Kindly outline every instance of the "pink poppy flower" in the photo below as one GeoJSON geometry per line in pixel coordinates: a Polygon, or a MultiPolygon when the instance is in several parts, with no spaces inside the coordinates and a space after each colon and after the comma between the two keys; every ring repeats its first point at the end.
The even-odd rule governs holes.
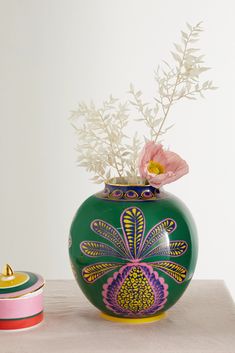
{"type": "Polygon", "coordinates": [[[144,147],[141,153],[139,163],[139,169],[141,177],[147,179],[150,185],[159,188],[164,185],[172,182],[178,179],[184,175],[188,173],[189,169],[188,164],[177,154],[173,152],[163,150],[163,146],[152,141],[148,141],[144,147]]]}

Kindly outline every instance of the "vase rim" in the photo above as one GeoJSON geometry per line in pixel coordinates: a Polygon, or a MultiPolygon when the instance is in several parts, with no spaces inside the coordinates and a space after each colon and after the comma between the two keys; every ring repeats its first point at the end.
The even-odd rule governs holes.
{"type": "Polygon", "coordinates": [[[122,183],[122,180],[128,180],[124,177],[113,177],[115,178],[108,179],[103,182],[107,185],[114,186],[132,187],[136,186],[143,187],[151,187],[151,185],[144,179],[140,177],[138,177],[135,179],[140,181],[140,183],[136,182],[132,182],[128,183],[127,181],[125,182],[123,181],[122,183]]]}

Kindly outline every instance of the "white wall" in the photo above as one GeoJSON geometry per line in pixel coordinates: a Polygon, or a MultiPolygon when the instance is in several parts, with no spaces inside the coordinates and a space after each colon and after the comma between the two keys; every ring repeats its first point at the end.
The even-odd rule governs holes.
{"type": "Polygon", "coordinates": [[[200,46],[206,54],[208,64],[213,67],[209,75],[221,89],[209,93],[206,100],[183,103],[174,110],[175,126],[166,138],[166,144],[183,156],[190,165],[190,174],[166,188],[182,198],[192,211],[198,227],[200,242],[200,252],[195,278],[224,278],[235,297],[234,264],[234,218],[234,146],[234,125],[235,49],[234,0],[188,1],[152,0],[15,0],[1,1],[0,22],[0,78],[1,145],[0,152],[1,180],[0,189],[0,263],[9,262],[18,269],[26,269],[40,272],[47,278],[72,278],[67,252],[67,238],[71,220],[76,209],[86,197],[101,187],[89,183],[89,175],[76,167],[75,137],[67,119],[70,110],[74,108],[79,100],[94,100],[99,103],[111,93],[122,98],[131,81],[141,88],[149,100],[154,91],[153,72],[160,60],[167,58],[173,41],[177,41],[180,31],[186,21],[193,23],[203,20],[205,29],[200,46]]]}

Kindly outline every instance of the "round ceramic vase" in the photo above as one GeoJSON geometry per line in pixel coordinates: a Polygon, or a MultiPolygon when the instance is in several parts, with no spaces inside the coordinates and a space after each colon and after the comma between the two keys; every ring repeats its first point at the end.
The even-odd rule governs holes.
{"type": "Polygon", "coordinates": [[[81,289],[90,302],[101,311],[104,318],[116,321],[123,321],[136,323],[159,320],[170,307],[175,304],[185,291],[193,275],[196,263],[198,247],[195,224],[186,206],[177,198],[171,194],[157,189],[149,185],[128,185],[106,183],[103,191],[88,198],[79,208],[72,222],[69,240],[69,251],[73,273],[81,289]]]}

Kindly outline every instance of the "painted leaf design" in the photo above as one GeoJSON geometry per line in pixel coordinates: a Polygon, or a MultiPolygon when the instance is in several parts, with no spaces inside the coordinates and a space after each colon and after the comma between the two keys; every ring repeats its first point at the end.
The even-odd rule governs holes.
{"type": "Polygon", "coordinates": [[[129,207],[122,213],[121,218],[121,223],[123,231],[123,233],[125,236],[131,255],[132,258],[137,258],[138,256],[139,250],[141,246],[145,229],[145,221],[143,213],[139,208],[135,207],[129,207]]]}
{"type": "Polygon", "coordinates": [[[86,282],[91,283],[95,282],[96,280],[100,278],[107,273],[113,270],[122,265],[121,263],[95,263],[97,264],[87,266],[83,269],[82,274],[83,278],[86,282]]]}
{"type": "Polygon", "coordinates": [[[181,240],[179,241],[170,241],[170,243],[163,243],[157,246],[148,252],[145,257],[146,258],[153,256],[168,256],[177,257],[183,255],[187,250],[188,246],[186,242],[181,240]]]}
{"type": "Polygon", "coordinates": [[[84,241],[80,244],[80,248],[82,252],[86,255],[90,257],[109,256],[113,256],[121,258],[123,258],[123,255],[114,249],[110,246],[101,242],[93,241],[84,241]]]}
{"type": "Polygon", "coordinates": [[[113,243],[115,246],[123,255],[128,256],[128,252],[126,248],[125,244],[120,234],[113,226],[106,222],[102,220],[96,219],[91,224],[91,229],[97,234],[113,243]]]}
{"type": "Polygon", "coordinates": [[[141,253],[140,257],[144,257],[151,247],[157,243],[160,239],[167,239],[169,234],[171,234],[176,228],[176,222],[172,219],[168,218],[163,220],[154,226],[148,233],[145,239],[141,253]]]}
{"type": "Polygon", "coordinates": [[[165,273],[172,278],[178,283],[183,283],[186,278],[187,272],[186,268],[174,262],[168,261],[157,261],[159,262],[150,263],[154,269],[158,269],[165,273]]]}

